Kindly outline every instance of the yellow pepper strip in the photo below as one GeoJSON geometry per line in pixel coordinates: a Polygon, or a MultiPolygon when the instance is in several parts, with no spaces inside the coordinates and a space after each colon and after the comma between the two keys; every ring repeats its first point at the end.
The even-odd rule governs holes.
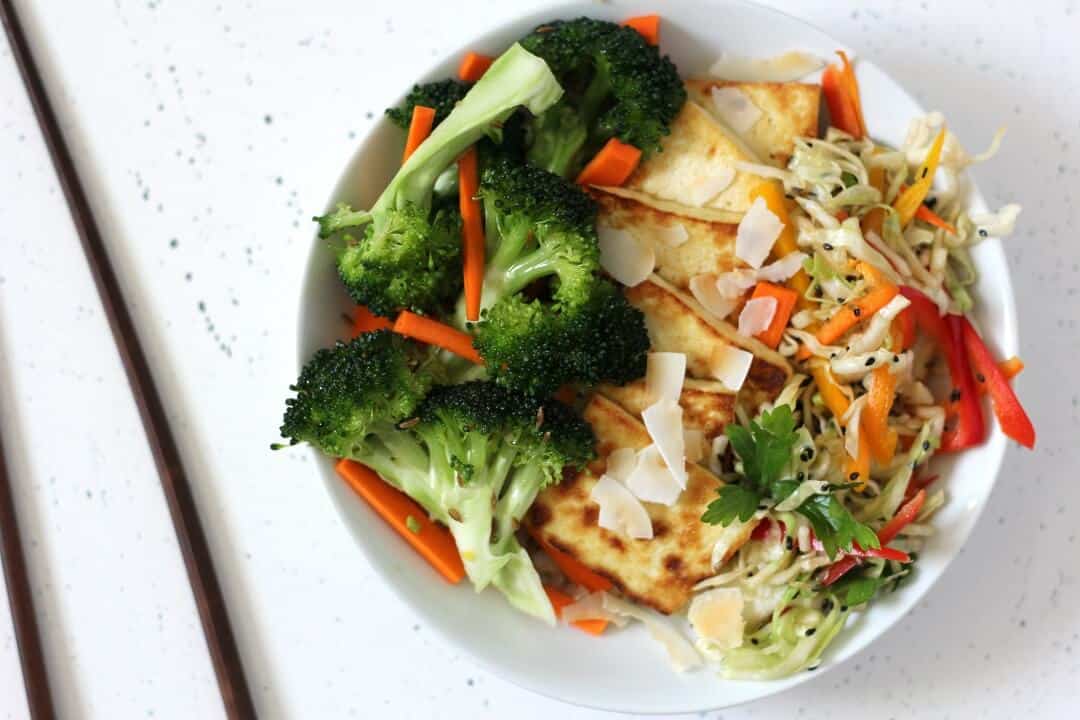
{"type": "MultiPolygon", "coordinates": [[[[794,227],[790,220],[786,205],[782,187],[778,181],[767,180],[760,183],[751,191],[750,197],[751,203],[759,197],[764,200],[767,208],[779,219],[783,226],[774,246],[773,251],[774,258],[780,258],[794,252],[798,251],[794,227]]],[[[800,310],[808,305],[805,294],[809,287],[809,279],[804,271],[800,270],[788,280],[787,286],[799,293],[796,305],[800,310]]]]}
{"type": "Polygon", "coordinates": [[[943,127],[939,132],[932,145],[926,159],[920,168],[915,182],[901,193],[894,203],[894,207],[898,213],[901,227],[905,227],[912,221],[927,195],[932,185],[940,157],[945,137],[945,128],[943,127]]]}
{"type": "Polygon", "coordinates": [[[822,400],[841,426],[843,425],[843,417],[847,412],[850,406],[850,402],[832,375],[827,363],[823,362],[814,362],[810,368],[810,372],[815,381],[822,400]]]}
{"type": "Polygon", "coordinates": [[[846,456],[845,471],[846,479],[852,482],[858,482],[857,490],[865,489],[870,470],[870,453],[866,423],[861,423],[861,431],[859,435],[857,457],[846,456]]]}
{"type": "MultiPolygon", "coordinates": [[[[861,220],[862,231],[864,236],[872,232],[880,238],[883,234],[882,230],[885,217],[886,209],[879,207],[874,207],[863,216],[861,220]]],[[[885,189],[885,171],[883,167],[876,166],[869,169],[869,184],[879,190],[884,197],[885,189]]]]}
{"type": "Polygon", "coordinates": [[[896,431],[888,426],[888,416],[894,401],[897,382],[896,377],[887,366],[880,366],[872,372],[872,381],[866,406],[862,414],[862,427],[867,437],[873,459],[881,465],[887,465],[892,459],[896,449],[898,439],[896,431]]]}

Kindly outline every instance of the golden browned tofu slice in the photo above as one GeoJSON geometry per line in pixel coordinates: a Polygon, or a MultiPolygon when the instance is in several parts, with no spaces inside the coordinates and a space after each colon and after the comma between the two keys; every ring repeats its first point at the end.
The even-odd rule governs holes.
{"type": "MultiPolygon", "coordinates": [[[[720,382],[686,378],[678,403],[683,408],[683,424],[685,428],[701,430],[706,440],[710,441],[723,433],[726,426],[734,421],[735,395],[729,391],[720,382]]],[[[601,394],[614,401],[636,418],[653,403],[643,379],[622,386],[604,385],[597,388],[601,394]]]]}
{"type": "Polygon", "coordinates": [[[661,142],[662,150],[651,155],[638,167],[625,184],[626,189],[693,208],[713,208],[744,213],[751,203],[750,193],[760,182],[760,178],[737,170],[731,179],[734,161],[757,161],[752,151],[696,102],[688,100],[670,126],[670,133],[661,142]],[[720,182],[726,176],[731,182],[720,182]]]}
{"type": "Polygon", "coordinates": [[[796,137],[817,137],[821,95],[820,86],[814,84],[762,82],[732,82],[707,79],[690,79],[685,82],[689,97],[719,120],[712,97],[712,88],[732,87],[739,89],[762,113],[761,117],[741,138],[762,161],[780,167],[785,167],[791,156],[796,137]]]}
{"type": "Polygon", "coordinates": [[[737,224],[686,217],[653,206],[639,200],[595,188],[592,193],[599,206],[600,222],[604,225],[631,233],[638,241],[646,243],[653,248],[656,258],[656,272],[678,288],[688,289],[690,279],[697,275],[726,273],[735,267],[734,247],[737,224]],[[679,244],[672,243],[672,235],[681,231],[685,233],[685,240],[679,244]]]}
{"type": "Polygon", "coordinates": [[[749,410],[755,410],[762,402],[774,400],[792,373],[791,365],[780,354],[754,338],[740,335],[733,326],[710,315],[697,301],[654,274],[637,286],[625,290],[626,299],[643,313],[653,350],[661,352],[678,352],[686,355],[688,375],[701,379],[713,379],[712,369],[715,365],[716,353],[726,346],[734,345],[752,353],[754,357],[745,383],[739,392],[739,401],[749,410]]]}
{"type": "Polygon", "coordinates": [[[672,508],[652,503],[644,503],[653,525],[654,538],[637,540],[598,527],[598,506],[589,499],[592,488],[606,469],[605,457],[618,448],[645,448],[651,440],[643,424],[613,402],[596,394],[585,408],[584,416],[596,433],[598,459],[576,476],[546,490],[537,498],[526,519],[533,533],[601,575],[609,578],[618,590],[632,600],[670,614],[683,608],[690,599],[693,586],[713,573],[711,562],[714,545],[720,538],[737,534],[729,554],[748,539],[754,522],[728,528],[702,523],[700,518],[721,484],[720,479],[698,465],[688,465],[688,485],[672,508]]]}

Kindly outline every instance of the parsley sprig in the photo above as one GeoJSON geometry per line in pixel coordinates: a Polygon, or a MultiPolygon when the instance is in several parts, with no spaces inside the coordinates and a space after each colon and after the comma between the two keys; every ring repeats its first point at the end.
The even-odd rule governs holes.
{"type": "MultiPolygon", "coordinates": [[[[738,482],[726,484],[719,488],[719,497],[710,503],[702,517],[703,522],[728,526],[737,518],[743,522],[749,521],[767,499],[780,503],[797,489],[801,482],[789,476],[792,454],[799,437],[791,407],[785,404],[762,414],[759,420],[751,421],[748,427],[732,424],[724,428],[731,446],[742,462],[742,473],[738,482]]],[[[876,534],[867,526],[857,521],[839,499],[831,493],[811,495],[794,510],[808,519],[816,535],[831,558],[839,550],[850,550],[854,541],[864,548],[880,546],[876,534]]]]}

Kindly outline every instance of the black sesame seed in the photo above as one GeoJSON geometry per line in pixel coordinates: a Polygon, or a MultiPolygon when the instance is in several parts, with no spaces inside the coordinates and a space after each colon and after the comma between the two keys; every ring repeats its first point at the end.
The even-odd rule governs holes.
{"type": "Polygon", "coordinates": [[[894,363],[898,363],[900,362],[900,358],[899,355],[894,355],[893,357],[893,361],[894,363]]]}
{"type": "Polygon", "coordinates": [[[928,197],[923,204],[927,206],[929,209],[933,209],[936,205],[938,200],[936,197],[928,197]]]}
{"type": "Polygon", "coordinates": [[[759,644],[759,640],[756,638],[751,638],[751,642],[753,645],[757,645],[759,644]]]}
{"type": "Polygon", "coordinates": [[[842,304],[846,302],[846,297],[840,297],[842,298],[838,298],[838,302],[842,304]]]}
{"type": "MultiPolygon", "coordinates": [[[[805,388],[810,385],[812,381],[811,377],[807,376],[802,380],[800,384],[800,388],[805,388]]],[[[351,322],[351,317],[350,320],[351,322]]]]}
{"type": "Polygon", "coordinates": [[[875,358],[871,356],[871,357],[867,358],[865,365],[868,367],[874,365],[876,360],[875,358]]]}
{"type": "Polygon", "coordinates": [[[754,576],[755,574],[755,572],[754,571],[750,571],[747,573],[747,577],[749,578],[754,576]]]}
{"type": "Polygon", "coordinates": [[[830,359],[833,359],[837,357],[837,353],[834,352],[830,354],[830,359]]]}
{"type": "Polygon", "coordinates": [[[792,537],[788,536],[785,541],[786,548],[790,551],[794,548],[794,542],[792,537]]]}
{"type": "Polygon", "coordinates": [[[808,673],[809,672],[811,672],[815,670],[820,666],[817,665],[813,665],[807,668],[808,673]]]}
{"type": "Polygon", "coordinates": [[[826,251],[831,251],[835,248],[834,247],[831,243],[824,243],[822,248],[826,251]]]}
{"type": "Polygon", "coordinates": [[[928,172],[928,168],[924,167],[923,167],[920,174],[920,178],[924,178],[927,176],[928,172]]]}
{"type": "Polygon", "coordinates": [[[988,237],[989,233],[988,232],[985,228],[980,228],[978,231],[978,235],[983,238],[988,237]]]}
{"type": "Polygon", "coordinates": [[[842,612],[847,612],[849,608],[845,605],[841,605],[840,610],[842,612]]]}
{"type": "Polygon", "coordinates": [[[924,441],[922,447],[923,451],[929,451],[931,446],[930,442],[928,441],[924,441]]]}
{"type": "Polygon", "coordinates": [[[849,477],[850,481],[857,481],[860,475],[861,474],[857,471],[853,471],[855,472],[850,473],[849,477]]]}
{"type": "Polygon", "coordinates": [[[803,462],[808,462],[812,459],[814,455],[814,451],[812,447],[807,446],[803,449],[801,453],[800,458],[803,462]]]}
{"type": "Polygon", "coordinates": [[[860,317],[862,312],[861,308],[857,306],[855,306],[852,311],[854,316],[856,317],[860,317]]]}
{"type": "Polygon", "coordinates": [[[799,471],[796,476],[797,481],[801,482],[804,481],[805,477],[805,473],[803,471],[799,471]]]}
{"type": "Polygon", "coordinates": [[[765,510],[767,509],[767,505],[763,504],[759,504],[757,508],[759,510],[765,510]]]}
{"type": "Polygon", "coordinates": [[[823,603],[821,608],[822,612],[827,613],[831,612],[834,606],[833,600],[826,598],[823,603]]]}
{"type": "Polygon", "coordinates": [[[857,280],[857,276],[853,275],[846,275],[845,278],[847,282],[854,282],[857,280]]]}
{"type": "Polygon", "coordinates": [[[814,635],[816,631],[816,628],[810,628],[806,630],[805,635],[806,637],[810,637],[814,635]]]}
{"type": "Polygon", "coordinates": [[[961,399],[962,394],[960,389],[956,388],[951,391],[950,396],[950,401],[955,403],[961,399]]]}
{"type": "Polygon", "coordinates": [[[986,381],[986,377],[981,373],[976,373],[975,375],[975,379],[980,383],[985,383],[986,381]]]}

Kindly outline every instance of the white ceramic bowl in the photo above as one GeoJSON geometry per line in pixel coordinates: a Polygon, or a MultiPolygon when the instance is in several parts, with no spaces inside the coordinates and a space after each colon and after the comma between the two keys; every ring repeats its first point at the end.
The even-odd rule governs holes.
{"type": "MultiPolygon", "coordinates": [[[[768,683],[722,681],[709,671],[678,675],[669,668],[666,657],[641,628],[632,626],[597,639],[567,627],[553,629],[517,613],[493,590],[476,595],[466,581],[452,588],[336,477],[331,462],[320,456],[317,463],[345,523],[349,526],[373,567],[442,636],[496,674],[520,686],[571,703],[610,710],[651,713],[690,712],[721,708],[767,696],[811,679],[853,656],[893,625],[923,597],[965,543],[991,491],[1007,442],[993,422],[987,444],[949,461],[934,459],[934,471],[942,473],[949,501],[934,519],[938,532],[929,541],[912,579],[898,593],[885,595],[850,623],[829,649],[819,670],[768,683]]],[[[840,44],[818,29],[777,11],[739,2],[676,0],[663,3],[662,50],[673,57],[684,77],[705,71],[722,51],[750,57],[766,57],[797,48],[827,58],[840,44]]],[[[317,349],[330,344],[341,335],[341,316],[351,305],[337,278],[331,253],[317,238],[312,245],[300,307],[299,358],[301,365],[317,349]]],[[[655,0],[610,4],[580,2],[558,5],[477,36],[419,78],[401,77],[403,92],[415,82],[452,76],[462,52],[469,49],[496,55],[541,22],[584,15],[616,20],[656,10],[655,0]]],[[[368,208],[399,165],[401,132],[384,119],[366,136],[338,182],[328,207],[341,200],[368,208]]],[[[983,335],[1007,357],[1017,349],[1015,309],[1005,258],[998,240],[982,242],[973,252],[982,276],[976,296],[983,335]]],[[[923,112],[911,96],[870,62],[861,58],[856,65],[868,125],[872,135],[893,145],[902,142],[909,119],[923,112]]],[[[983,204],[974,187],[970,188],[973,208],[983,204]]],[[[385,98],[388,107],[401,98],[385,98]]]]}

